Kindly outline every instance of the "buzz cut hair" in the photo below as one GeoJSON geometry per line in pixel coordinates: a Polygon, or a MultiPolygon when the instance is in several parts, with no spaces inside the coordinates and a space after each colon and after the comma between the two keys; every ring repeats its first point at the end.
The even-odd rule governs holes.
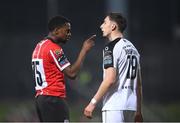
{"type": "Polygon", "coordinates": [[[51,33],[55,28],[57,28],[61,27],[67,23],[71,23],[70,22],[66,17],[59,15],[57,16],[55,16],[50,19],[48,23],[48,29],[51,33]]]}
{"type": "Polygon", "coordinates": [[[118,26],[118,30],[123,33],[127,26],[127,21],[125,17],[120,13],[110,12],[112,13],[110,13],[107,15],[111,21],[112,21],[116,22],[118,26]]]}

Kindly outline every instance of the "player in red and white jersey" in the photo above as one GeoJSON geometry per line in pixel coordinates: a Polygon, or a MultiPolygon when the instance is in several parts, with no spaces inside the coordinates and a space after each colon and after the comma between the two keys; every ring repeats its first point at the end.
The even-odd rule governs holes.
{"type": "Polygon", "coordinates": [[[64,17],[60,16],[55,16],[49,21],[48,25],[49,33],[47,37],[45,39],[38,43],[33,52],[32,57],[32,68],[34,73],[34,77],[36,85],[35,87],[36,93],[36,105],[37,111],[40,121],[45,122],[50,122],[54,121],[67,122],[69,121],[69,112],[68,107],[65,100],[66,96],[66,89],[65,85],[64,74],[71,79],[75,79],[82,63],[85,57],[88,52],[92,47],[94,45],[94,41],[95,35],[92,36],[84,42],[83,46],[75,63],[71,65],[63,51],[62,47],[61,46],[67,42],[70,38],[71,34],[71,26],[69,20],[64,17]]]}
{"type": "Polygon", "coordinates": [[[41,95],[49,95],[54,96],[61,97],[65,98],[66,96],[64,77],[63,70],[70,65],[70,63],[67,59],[64,53],[62,48],[60,46],[53,42],[53,39],[47,38],[46,39],[40,42],[36,47],[33,53],[32,60],[33,66],[35,71],[36,87],[35,87],[37,92],[36,95],[36,96],[41,95]]]}

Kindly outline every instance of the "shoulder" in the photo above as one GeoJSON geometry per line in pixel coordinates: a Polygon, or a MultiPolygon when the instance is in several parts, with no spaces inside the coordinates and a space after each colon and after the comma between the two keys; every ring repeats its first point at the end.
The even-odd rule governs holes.
{"type": "Polygon", "coordinates": [[[53,55],[58,56],[63,53],[63,51],[62,47],[55,43],[54,43],[49,39],[45,39],[42,41],[43,42],[39,44],[41,45],[42,43],[43,48],[42,46],[43,52],[47,52],[45,53],[49,54],[53,55]]]}
{"type": "Polygon", "coordinates": [[[125,50],[127,52],[132,52],[132,53],[137,55],[140,56],[139,52],[138,51],[131,41],[130,41],[126,39],[124,39],[124,44],[122,48],[124,49],[122,50],[125,50]]]}
{"type": "Polygon", "coordinates": [[[117,47],[118,43],[118,41],[119,43],[121,39],[117,40],[110,42],[109,43],[105,45],[104,50],[105,51],[113,51],[116,45],[117,47]]]}
{"type": "Polygon", "coordinates": [[[45,39],[46,43],[44,46],[45,49],[47,49],[47,51],[61,51],[62,49],[62,47],[55,43],[54,43],[49,39],[45,39]]]}

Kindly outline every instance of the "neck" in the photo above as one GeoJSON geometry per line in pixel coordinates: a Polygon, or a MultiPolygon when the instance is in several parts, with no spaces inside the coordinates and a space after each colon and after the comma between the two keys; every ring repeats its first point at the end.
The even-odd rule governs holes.
{"type": "Polygon", "coordinates": [[[53,41],[53,42],[57,43],[57,39],[56,36],[55,36],[51,33],[49,33],[47,37],[51,38],[53,41]]]}
{"type": "Polygon", "coordinates": [[[109,35],[108,39],[110,40],[108,41],[113,41],[118,38],[122,38],[123,36],[124,35],[120,32],[116,33],[111,33],[111,35],[109,35]]]}
{"type": "Polygon", "coordinates": [[[62,45],[65,43],[63,40],[64,39],[58,38],[50,32],[47,37],[51,38],[53,42],[57,44],[62,45]]]}

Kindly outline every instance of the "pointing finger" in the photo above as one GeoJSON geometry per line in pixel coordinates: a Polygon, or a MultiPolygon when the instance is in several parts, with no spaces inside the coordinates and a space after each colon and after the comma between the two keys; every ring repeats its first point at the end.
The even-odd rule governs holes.
{"type": "Polygon", "coordinates": [[[95,38],[96,36],[97,35],[93,35],[87,40],[91,40],[95,38]]]}

